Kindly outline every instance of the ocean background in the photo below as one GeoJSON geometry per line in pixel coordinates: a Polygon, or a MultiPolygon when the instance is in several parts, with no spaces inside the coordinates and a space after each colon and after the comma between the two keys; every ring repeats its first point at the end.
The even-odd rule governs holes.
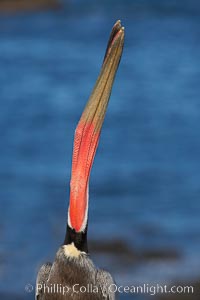
{"type": "MultiPolygon", "coordinates": [[[[89,227],[88,232],[91,256],[97,265],[110,271],[119,285],[127,285],[181,282],[200,280],[200,3],[196,1],[76,1],[69,1],[61,10],[30,13],[0,14],[0,236],[0,294],[2,299],[34,299],[34,295],[25,292],[25,284],[35,284],[36,275],[40,265],[48,260],[52,261],[58,248],[64,239],[69,195],[69,184],[74,130],[98,75],[111,28],[116,20],[120,18],[125,29],[125,43],[123,55],[116,78],[90,179],[89,227]]],[[[123,294],[120,299],[147,299],[146,295],[133,296],[123,294]]]]}

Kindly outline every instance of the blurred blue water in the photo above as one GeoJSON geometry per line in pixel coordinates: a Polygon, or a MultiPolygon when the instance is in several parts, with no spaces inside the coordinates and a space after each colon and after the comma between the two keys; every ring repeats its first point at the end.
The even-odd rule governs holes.
{"type": "Polygon", "coordinates": [[[200,88],[199,82],[200,74],[200,28],[199,7],[193,1],[188,8],[182,7],[175,2],[169,9],[152,0],[152,5],[136,1],[135,5],[129,1],[104,4],[85,2],[84,9],[81,1],[76,1],[75,7],[65,11],[0,17],[0,133],[1,139],[0,162],[0,232],[1,239],[0,254],[0,291],[23,293],[25,284],[34,281],[39,265],[53,257],[64,236],[68,201],[73,133],[78,120],[98,74],[110,29],[116,19],[120,18],[126,29],[126,41],[123,56],[113,91],[91,177],[90,190],[90,212],[89,237],[109,240],[118,238],[128,242],[131,246],[143,249],[172,248],[180,252],[182,259],[176,262],[151,263],[128,268],[116,267],[116,262],[109,259],[95,257],[97,264],[104,266],[112,272],[119,283],[130,284],[141,282],[166,281],[200,275],[200,185],[200,141],[199,136],[200,104],[199,100],[200,88]]]}

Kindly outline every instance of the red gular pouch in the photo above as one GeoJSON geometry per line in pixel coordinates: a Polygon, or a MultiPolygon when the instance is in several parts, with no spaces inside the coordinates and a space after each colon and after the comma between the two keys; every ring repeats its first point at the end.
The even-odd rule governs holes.
{"type": "Polygon", "coordinates": [[[124,38],[124,29],[121,25],[120,21],[117,21],[113,27],[110,36],[104,58],[101,70],[98,78],[75,131],[72,164],[72,168],[70,186],[70,199],[68,217],[68,226],[76,231],[74,232],[84,232],[87,224],[88,208],[88,191],[90,172],[94,159],[101,131],[113,84],[123,50],[124,38]]]}

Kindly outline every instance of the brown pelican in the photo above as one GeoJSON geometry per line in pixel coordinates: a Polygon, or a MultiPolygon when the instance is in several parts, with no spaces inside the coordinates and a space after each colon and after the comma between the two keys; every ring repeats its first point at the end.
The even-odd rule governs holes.
{"type": "Polygon", "coordinates": [[[49,263],[44,264],[39,270],[36,283],[36,300],[54,300],[69,299],[80,300],[113,299],[116,297],[109,287],[113,284],[113,280],[111,276],[108,272],[96,268],[89,256],[87,244],[88,208],[88,191],[90,172],[99,140],[100,134],[112,88],[113,83],[122,53],[124,41],[124,29],[121,25],[120,21],[117,21],[112,29],[108,43],[100,74],[78,124],[75,132],[73,154],[70,187],[70,197],[68,213],[68,220],[65,239],[63,244],[58,250],[53,264],[49,263]]]}

